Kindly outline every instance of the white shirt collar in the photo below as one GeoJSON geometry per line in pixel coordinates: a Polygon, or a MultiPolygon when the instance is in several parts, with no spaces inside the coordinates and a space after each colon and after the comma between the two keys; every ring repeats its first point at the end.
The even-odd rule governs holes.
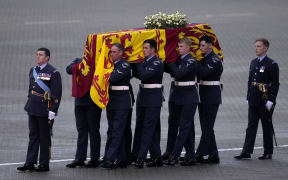
{"type": "Polygon", "coordinates": [[[260,62],[268,55],[265,54],[264,56],[258,57],[258,58],[260,62]]]}
{"type": "Polygon", "coordinates": [[[114,61],[114,64],[117,64],[121,59],[114,61]]]}
{"type": "Polygon", "coordinates": [[[212,52],[212,48],[209,53],[205,54],[205,58],[206,57],[212,52]]]}
{"type": "Polygon", "coordinates": [[[146,59],[147,62],[155,56],[155,55],[152,56],[146,59]]]}
{"type": "Polygon", "coordinates": [[[181,59],[184,59],[189,53],[183,55],[182,54],[181,59]]]}
{"type": "Polygon", "coordinates": [[[44,65],[43,63],[40,67],[40,71],[41,70],[48,64],[46,62],[44,65]]]}

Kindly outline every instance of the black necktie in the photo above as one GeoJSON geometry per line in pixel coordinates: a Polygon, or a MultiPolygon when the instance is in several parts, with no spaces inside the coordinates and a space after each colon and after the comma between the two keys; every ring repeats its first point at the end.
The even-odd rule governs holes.
{"type": "Polygon", "coordinates": [[[39,73],[40,71],[40,67],[38,65],[36,68],[36,72],[39,73]]]}
{"type": "Polygon", "coordinates": [[[148,61],[147,60],[143,61],[144,68],[145,67],[146,67],[148,63],[148,61]]]}
{"type": "Polygon", "coordinates": [[[257,57],[257,67],[260,67],[260,62],[261,62],[259,57],[258,59],[257,57]]]}

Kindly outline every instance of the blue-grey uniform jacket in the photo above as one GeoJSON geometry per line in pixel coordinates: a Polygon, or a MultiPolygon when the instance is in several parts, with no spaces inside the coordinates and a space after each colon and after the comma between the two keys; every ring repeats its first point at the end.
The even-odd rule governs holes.
{"type": "Polygon", "coordinates": [[[185,57],[176,63],[168,63],[167,65],[168,71],[174,79],[171,83],[169,102],[173,102],[177,105],[193,104],[197,104],[199,101],[198,93],[197,90],[196,85],[182,86],[175,86],[175,82],[195,82],[195,78],[197,73],[197,63],[193,58],[191,54],[187,54],[185,57]]]}
{"type": "Polygon", "coordinates": [[[162,95],[163,88],[143,88],[142,85],[145,84],[162,84],[163,74],[164,71],[163,62],[155,55],[147,61],[147,60],[137,64],[136,67],[136,72],[133,72],[134,76],[139,79],[141,80],[141,84],[139,86],[139,91],[137,96],[137,100],[136,102],[138,107],[160,107],[162,106],[163,98],[163,93],[162,95]]]}
{"type": "Polygon", "coordinates": [[[43,97],[36,95],[32,94],[32,91],[43,95],[45,92],[36,82],[33,75],[33,71],[34,67],[30,70],[29,76],[30,80],[29,81],[28,100],[24,108],[26,112],[30,115],[44,117],[48,117],[48,111],[51,111],[57,113],[60,104],[62,93],[62,86],[60,73],[53,66],[49,64],[47,64],[43,69],[38,72],[43,74],[40,74],[48,79],[44,80],[42,80],[51,90],[51,106],[48,110],[48,101],[45,101],[43,97]]]}
{"type": "MultiPolygon", "coordinates": [[[[221,75],[223,71],[223,66],[221,61],[219,57],[212,51],[211,51],[207,56],[203,58],[199,66],[198,67],[198,80],[207,81],[220,81],[221,75]]],[[[220,85],[201,85],[200,83],[199,88],[200,102],[203,104],[221,104],[222,102],[221,93],[221,89],[220,85]]]]}
{"type": "Polygon", "coordinates": [[[254,82],[267,84],[268,92],[268,100],[274,103],[275,104],[276,103],[276,99],[278,92],[280,83],[279,82],[279,68],[277,63],[273,60],[266,56],[264,59],[259,62],[257,58],[252,60],[250,66],[248,81],[248,86],[247,99],[249,103],[249,105],[255,106],[266,103],[264,101],[263,94],[264,93],[260,92],[259,87],[251,84],[254,82]]]}
{"type": "Polygon", "coordinates": [[[132,106],[132,98],[129,90],[112,90],[111,87],[114,86],[126,86],[131,87],[130,84],[130,79],[132,78],[132,74],[130,65],[124,59],[120,59],[120,60],[114,63],[114,69],[110,77],[109,99],[109,104],[108,102],[107,108],[112,109],[130,109],[132,106]]]}

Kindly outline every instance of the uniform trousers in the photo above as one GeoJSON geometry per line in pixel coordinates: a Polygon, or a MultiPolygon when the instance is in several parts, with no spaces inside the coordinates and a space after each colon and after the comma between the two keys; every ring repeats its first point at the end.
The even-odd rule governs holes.
{"type": "Polygon", "coordinates": [[[170,154],[171,153],[172,153],[176,140],[178,132],[179,120],[181,119],[177,118],[175,111],[175,103],[173,102],[169,102],[168,105],[169,114],[168,119],[168,135],[166,147],[166,153],[170,154]]]}
{"type": "Polygon", "coordinates": [[[101,113],[101,109],[95,105],[96,106],[75,106],[76,126],[78,132],[77,147],[75,159],[81,159],[86,160],[87,155],[88,139],[88,135],[90,139],[90,158],[93,160],[98,160],[100,155],[101,142],[101,138],[99,130],[100,126],[101,113]]]}
{"type": "Polygon", "coordinates": [[[218,152],[214,131],[214,126],[219,106],[219,104],[205,104],[200,103],[198,106],[200,120],[200,124],[202,133],[199,145],[198,146],[197,151],[196,153],[202,156],[210,155],[213,156],[218,156],[218,152]]]}
{"type": "Polygon", "coordinates": [[[50,164],[49,163],[49,148],[51,145],[50,125],[49,125],[48,121],[48,117],[43,117],[28,115],[29,117],[29,141],[27,154],[26,161],[27,164],[37,164],[37,163],[39,148],[40,145],[40,153],[39,164],[46,165],[50,164]]]}
{"type": "Polygon", "coordinates": [[[248,114],[248,126],[246,130],[246,134],[245,141],[243,149],[243,153],[247,153],[252,154],[253,152],[256,137],[259,120],[260,119],[261,119],[262,129],[263,127],[263,132],[264,154],[273,154],[273,135],[272,120],[271,115],[273,112],[270,113],[266,108],[265,105],[253,106],[249,105],[248,114]]]}
{"type": "Polygon", "coordinates": [[[108,142],[106,146],[108,149],[106,150],[106,154],[105,158],[112,161],[116,160],[123,161],[127,160],[127,145],[126,138],[127,130],[127,126],[130,116],[131,109],[120,109],[122,110],[111,109],[107,108],[108,129],[107,138],[107,142],[108,142]]]}
{"type": "Polygon", "coordinates": [[[125,148],[126,150],[126,157],[129,158],[131,153],[132,139],[132,135],[131,122],[133,110],[132,107],[129,111],[129,114],[128,119],[126,125],[125,136],[125,140],[126,144],[125,142],[126,148],[125,148]]]}
{"type": "Polygon", "coordinates": [[[160,115],[161,107],[138,107],[137,116],[137,121],[136,123],[140,124],[141,127],[142,125],[141,133],[141,137],[137,137],[139,138],[141,143],[139,147],[138,158],[145,159],[149,150],[151,154],[151,157],[154,159],[161,157],[160,140],[160,133],[161,135],[160,129],[161,125],[160,124],[160,115]]]}
{"type": "MultiPolygon", "coordinates": [[[[186,157],[194,157],[195,155],[194,147],[195,143],[194,123],[194,116],[196,111],[197,105],[198,104],[190,104],[188,105],[175,105],[175,112],[176,118],[175,120],[179,122],[179,126],[177,127],[176,125],[175,129],[179,127],[179,132],[177,136],[174,148],[173,153],[176,157],[179,157],[185,144],[190,142],[190,145],[192,142],[192,147],[186,149],[186,157]]],[[[187,147],[186,145],[185,148],[187,147]]]]}

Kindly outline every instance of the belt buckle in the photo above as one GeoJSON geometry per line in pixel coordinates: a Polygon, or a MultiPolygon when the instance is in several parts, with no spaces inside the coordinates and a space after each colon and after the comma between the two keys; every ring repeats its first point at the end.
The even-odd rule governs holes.
{"type": "Polygon", "coordinates": [[[43,95],[43,99],[46,101],[50,101],[51,99],[50,100],[50,95],[48,91],[46,91],[43,95]]]}

